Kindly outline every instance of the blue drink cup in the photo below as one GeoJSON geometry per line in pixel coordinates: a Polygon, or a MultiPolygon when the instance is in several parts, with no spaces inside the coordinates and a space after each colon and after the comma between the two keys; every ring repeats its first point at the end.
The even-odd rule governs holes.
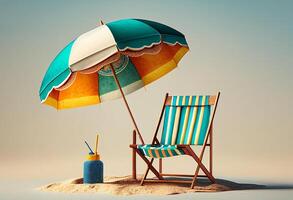
{"type": "Polygon", "coordinates": [[[83,183],[88,184],[99,183],[103,183],[103,163],[100,159],[100,158],[99,154],[97,154],[89,153],[89,155],[87,157],[87,161],[84,162],[83,177],[83,183]]]}

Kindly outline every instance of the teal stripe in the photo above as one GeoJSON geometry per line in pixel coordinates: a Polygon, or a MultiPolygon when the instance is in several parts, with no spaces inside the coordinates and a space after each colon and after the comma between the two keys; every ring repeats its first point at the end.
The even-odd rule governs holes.
{"type": "Polygon", "coordinates": [[[165,139],[165,144],[171,144],[172,137],[172,133],[174,126],[174,122],[176,113],[176,109],[173,107],[172,106],[171,111],[170,116],[171,114],[171,119],[169,119],[168,124],[169,129],[168,130],[168,134],[166,135],[167,143],[165,139]]]}
{"type": "Polygon", "coordinates": [[[165,140],[167,129],[168,123],[168,119],[170,110],[170,106],[166,106],[165,109],[164,123],[163,127],[163,131],[161,139],[161,144],[165,144],[165,140]]]}
{"type": "MultiPolygon", "coordinates": [[[[176,107],[173,107],[172,105],[171,110],[171,121],[167,123],[169,123],[168,127],[169,126],[170,126],[168,130],[168,134],[166,134],[166,137],[169,137],[165,139],[167,139],[167,143],[165,141],[165,145],[166,144],[171,144],[172,139],[172,135],[173,131],[175,118],[176,114],[176,107]]],[[[172,97],[172,100],[173,106],[175,102],[176,104],[177,97],[175,96],[176,97],[172,97]]]]}
{"type": "Polygon", "coordinates": [[[164,150],[167,157],[170,157],[170,154],[169,153],[166,149],[164,150]]]}
{"type": "Polygon", "coordinates": [[[176,105],[177,97],[178,96],[173,96],[172,99],[172,105],[176,105]]]}
{"type": "MultiPolygon", "coordinates": [[[[191,142],[191,144],[195,144],[195,141],[197,129],[201,127],[199,123],[199,119],[201,111],[202,111],[202,107],[200,106],[199,106],[197,110],[196,119],[195,126],[194,124],[194,129],[192,134],[193,134],[191,142]]],[[[198,105],[200,105],[201,105],[203,98],[204,97],[200,96],[199,97],[198,105]]]]}
{"type": "Polygon", "coordinates": [[[151,149],[152,154],[153,156],[151,157],[157,158],[155,151],[155,149],[151,149]]]}
{"type": "Polygon", "coordinates": [[[182,105],[183,103],[183,96],[179,96],[179,105],[182,105]]]}
{"type": "MultiPolygon", "coordinates": [[[[115,66],[115,71],[117,75],[117,77],[122,88],[140,80],[141,80],[141,78],[137,71],[136,67],[134,65],[131,61],[128,56],[121,56],[119,65],[115,66]]],[[[116,90],[118,90],[117,84],[116,83],[114,78],[113,80],[112,72],[110,68],[106,69],[103,69],[98,72],[99,74],[98,79],[99,95],[101,96],[116,90]]]]}
{"type": "Polygon", "coordinates": [[[162,149],[161,149],[158,151],[161,158],[164,157],[162,153],[162,149]]]}
{"type": "Polygon", "coordinates": [[[139,145],[138,148],[142,154],[143,152],[143,154],[148,157],[159,158],[163,158],[163,150],[165,153],[167,158],[168,157],[175,156],[185,154],[183,150],[177,148],[177,145],[154,145],[156,146],[150,145],[139,145]],[[148,153],[149,149],[152,153],[152,156],[148,153]],[[172,156],[168,151],[169,149],[172,153],[172,156]],[[156,156],[156,151],[158,152],[159,156],[156,156]],[[176,150],[178,151],[180,152],[176,152],[176,150]]]}
{"type": "Polygon", "coordinates": [[[148,46],[154,43],[159,43],[161,40],[161,34],[155,29],[151,26],[143,22],[133,19],[124,19],[116,21],[105,24],[110,28],[111,32],[114,37],[116,42],[119,49],[122,50],[128,47],[133,48],[140,48],[144,46],[148,46]]]}
{"type": "Polygon", "coordinates": [[[68,44],[55,58],[51,63],[48,69],[47,70],[42,82],[39,92],[39,94],[40,98],[43,102],[49,94],[53,88],[59,85],[67,79],[71,72],[69,68],[69,59],[72,47],[75,41],[74,39],[73,41],[68,44]]]}
{"type": "Polygon", "coordinates": [[[182,107],[181,110],[181,112],[179,124],[178,135],[177,134],[176,144],[179,144],[180,143],[180,139],[183,133],[184,120],[186,113],[187,107],[182,107]]]}
{"type": "Polygon", "coordinates": [[[187,95],[185,103],[188,104],[189,100],[189,99],[192,97],[188,96],[187,95]]]}
{"type": "Polygon", "coordinates": [[[147,20],[137,19],[135,19],[141,21],[149,25],[155,29],[161,34],[162,38],[162,40],[169,43],[174,44],[177,42],[178,42],[183,45],[187,45],[186,39],[185,38],[183,34],[172,28],[163,24],[162,24],[155,22],[147,20]]]}
{"type": "Polygon", "coordinates": [[[171,149],[171,151],[174,157],[175,156],[178,154],[174,151],[176,150],[171,149]]]}
{"type": "MultiPolygon", "coordinates": [[[[203,121],[199,137],[198,144],[198,145],[202,145],[204,142],[204,140],[206,136],[208,130],[207,130],[210,119],[210,106],[205,106],[204,109],[203,121]]],[[[209,101],[209,97],[208,96],[206,100],[207,102],[209,101]]]]}
{"type": "Polygon", "coordinates": [[[187,45],[187,43],[185,39],[185,38],[180,37],[171,35],[165,35],[167,36],[163,36],[163,41],[164,41],[168,43],[175,44],[177,42],[178,42],[183,45],[187,45]]]}
{"type": "Polygon", "coordinates": [[[196,105],[196,99],[199,97],[195,96],[192,96],[192,100],[191,105],[196,105]]]}
{"type": "Polygon", "coordinates": [[[55,78],[52,82],[49,83],[41,93],[39,93],[40,97],[40,98],[42,101],[46,99],[49,95],[53,88],[59,85],[65,81],[70,75],[71,74],[71,70],[69,68],[67,69],[56,77],[55,78]]]}

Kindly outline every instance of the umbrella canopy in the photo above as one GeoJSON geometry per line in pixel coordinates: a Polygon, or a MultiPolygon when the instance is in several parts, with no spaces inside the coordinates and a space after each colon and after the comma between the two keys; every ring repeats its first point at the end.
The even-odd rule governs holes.
{"type": "Polygon", "coordinates": [[[42,102],[59,109],[71,108],[100,103],[104,101],[121,97],[123,93],[128,94],[156,80],[169,72],[175,68],[180,60],[189,49],[185,38],[183,34],[168,26],[153,21],[138,19],[124,19],[104,24],[92,30],[81,35],[66,46],[56,57],[50,65],[45,75],[40,88],[39,95],[42,102]],[[119,92],[119,87],[123,88],[119,92]],[[115,75],[116,80],[112,77],[115,75]],[[117,82],[119,80],[120,87],[117,82]]]}

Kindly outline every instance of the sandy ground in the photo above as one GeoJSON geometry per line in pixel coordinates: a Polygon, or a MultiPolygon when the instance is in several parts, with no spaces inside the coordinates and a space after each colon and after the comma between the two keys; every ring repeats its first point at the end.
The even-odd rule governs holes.
{"type": "Polygon", "coordinates": [[[135,180],[131,179],[131,176],[125,176],[123,177],[105,177],[104,184],[82,184],[82,178],[73,179],[58,183],[54,183],[38,188],[43,191],[61,192],[68,193],[106,193],[114,195],[170,195],[186,193],[199,192],[215,192],[235,190],[256,189],[263,189],[266,187],[261,185],[247,184],[242,184],[229,181],[221,179],[217,179],[217,184],[211,184],[208,180],[204,179],[200,179],[194,189],[190,189],[189,184],[167,183],[145,183],[144,187],[139,185],[139,180],[135,180]]]}

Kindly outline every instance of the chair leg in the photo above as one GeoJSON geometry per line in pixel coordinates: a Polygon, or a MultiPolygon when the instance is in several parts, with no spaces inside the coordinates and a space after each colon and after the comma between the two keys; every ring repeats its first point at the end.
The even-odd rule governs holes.
{"type": "Polygon", "coordinates": [[[188,150],[190,157],[191,155],[196,162],[197,162],[198,166],[198,171],[197,169],[193,178],[192,185],[191,183],[191,188],[195,187],[194,186],[194,184],[198,175],[199,168],[201,168],[203,171],[207,176],[212,183],[215,183],[215,178],[214,178],[203,164],[196,154],[193,151],[190,147],[187,147],[187,152],[188,150]]]}
{"type": "Polygon", "coordinates": [[[209,166],[210,170],[209,170],[212,176],[213,174],[213,124],[211,124],[210,131],[210,138],[209,136],[210,144],[209,148],[210,152],[209,150],[210,155],[209,158],[210,158],[209,162],[210,160],[209,166]]]}
{"type": "MultiPolygon", "coordinates": [[[[198,163],[194,174],[194,175],[191,186],[192,190],[193,189],[195,184],[196,183],[200,168],[199,164],[198,163]]],[[[200,160],[201,162],[201,159],[200,160]]]]}
{"type": "Polygon", "coordinates": [[[147,177],[150,167],[151,164],[152,166],[154,159],[155,158],[152,158],[148,166],[147,167],[146,171],[141,181],[140,185],[143,185],[144,181],[147,177]]]}
{"type": "Polygon", "coordinates": [[[196,169],[194,175],[191,186],[191,189],[193,189],[195,184],[196,183],[199,172],[200,166],[199,168],[199,164],[198,164],[196,169]]]}
{"type": "Polygon", "coordinates": [[[141,158],[145,161],[150,171],[151,170],[153,172],[158,179],[162,180],[163,178],[157,170],[153,167],[152,162],[150,162],[137,148],[136,151],[141,158]]]}
{"type": "Polygon", "coordinates": [[[162,158],[160,158],[159,161],[159,173],[162,174],[162,158]]]}

